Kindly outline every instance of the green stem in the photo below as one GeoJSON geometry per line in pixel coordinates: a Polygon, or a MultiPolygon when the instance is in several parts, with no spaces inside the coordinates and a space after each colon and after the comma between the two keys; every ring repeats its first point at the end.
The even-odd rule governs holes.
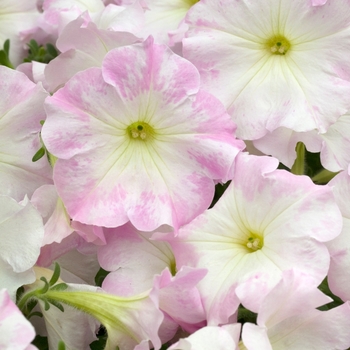
{"type": "Polygon", "coordinates": [[[37,299],[37,290],[33,290],[23,295],[21,299],[19,301],[17,307],[23,312],[21,313],[25,313],[25,308],[28,301],[33,298],[37,299]]]}

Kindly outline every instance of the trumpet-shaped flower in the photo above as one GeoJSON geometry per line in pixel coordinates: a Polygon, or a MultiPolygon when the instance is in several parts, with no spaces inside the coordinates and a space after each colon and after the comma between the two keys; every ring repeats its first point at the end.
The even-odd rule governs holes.
{"type": "Polygon", "coordinates": [[[108,227],[118,227],[129,221],[139,230],[150,231],[164,224],[170,225],[176,228],[194,218],[208,207],[213,197],[215,181],[226,181],[232,177],[234,157],[244,145],[233,137],[235,126],[219,101],[207,93],[199,91],[199,73],[191,63],[173,53],[165,46],[155,45],[151,37],[143,43],[117,48],[107,53],[101,68],[91,68],[75,75],[63,88],[47,99],[46,107],[48,116],[42,131],[42,137],[48,150],[58,158],[54,168],[54,182],[71,218],[82,223],[108,227]]]}
{"type": "Polygon", "coordinates": [[[53,300],[67,304],[94,317],[105,326],[108,333],[108,338],[105,350],[113,350],[118,347],[122,350],[149,350],[151,341],[155,350],[159,349],[161,345],[158,335],[158,329],[162,321],[163,317],[157,306],[158,301],[155,290],[150,291],[128,298],[119,297],[114,295],[96,291],[96,287],[72,284],[69,291],[51,291],[47,292],[47,297],[53,300]]]}
{"type": "Polygon", "coordinates": [[[267,272],[271,273],[270,285],[275,285],[284,270],[295,268],[307,271],[319,284],[326,275],[329,267],[329,254],[324,242],[332,239],[340,233],[342,222],[341,215],[333,197],[331,189],[327,187],[314,185],[307,177],[294,175],[283,170],[275,170],[278,163],[274,158],[239,155],[236,161],[234,178],[231,184],[215,206],[181,228],[176,238],[166,237],[173,249],[178,267],[189,266],[208,269],[208,273],[198,284],[204,303],[209,325],[216,325],[226,323],[229,317],[235,312],[239,302],[233,295],[237,285],[258,272],[267,272]]]}
{"type": "MultiPolygon", "coordinates": [[[[348,58],[350,46],[350,3],[346,0],[329,0],[322,6],[314,6],[308,1],[272,0],[255,1],[241,0],[237,1],[225,0],[201,1],[190,10],[186,18],[190,28],[188,36],[184,41],[184,56],[194,63],[200,71],[204,88],[218,97],[229,111],[237,125],[237,137],[251,140],[259,138],[268,132],[282,126],[300,132],[316,129],[323,133],[339,116],[347,111],[350,105],[350,64],[348,58]]],[[[320,5],[325,1],[313,1],[314,5],[320,5]]]]}

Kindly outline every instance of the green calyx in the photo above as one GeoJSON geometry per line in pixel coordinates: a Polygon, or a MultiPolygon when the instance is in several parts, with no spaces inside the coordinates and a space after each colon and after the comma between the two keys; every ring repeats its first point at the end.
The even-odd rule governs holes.
{"type": "Polygon", "coordinates": [[[281,35],[277,35],[267,40],[265,45],[266,45],[267,50],[272,54],[277,55],[284,55],[290,50],[291,46],[291,45],[288,39],[281,35]]]}
{"type": "Polygon", "coordinates": [[[38,301],[44,302],[45,311],[49,310],[50,306],[52,305],[56,307],[64,313],[64,308],[61,303],[54,300],[49,297],[49,292],[61,292],[67,289],[69,287],[59,278],[60,274],[60,269],[59,264],[55,263],[54,271],[38,267],[34,267],[35,273],[42,273],[42,277],[32,284],[26,293],[23,287],[17,294],[17,305],[24,315],[29,319],[33,316],[37,316],[42,317],[42,313],[38,312],[32,312],[38,301]]]}
{"type": "Polygon", "coordinates": [[[155,133],[154,129],[147,123],[145,122],[139,121],[132,124],[127,128],[127,132],[129,136],[132,140],[147,141],[152,140],[155,134],[155,133]]]}

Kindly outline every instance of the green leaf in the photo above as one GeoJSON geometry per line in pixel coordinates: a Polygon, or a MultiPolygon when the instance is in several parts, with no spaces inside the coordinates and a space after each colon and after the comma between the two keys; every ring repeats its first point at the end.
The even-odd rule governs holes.
{"type": "Polygon", "coordinates": [[[342,305],[344,302],[337,296],[332,293],[329,287],[327,277],[323,280],[323,281],[318,287],[322,292],[333,299],[333,301],[329,303],[318,308],[317,309],[322,311],[326,311],[335,307],[342,305]]]}
{"type": "Polygon", "coordinates": [[[48,340],[47,337],[43,337],[39,335],[37,335],[33,341],[32,344],[38,348],[38,349],[43,350],[49,350],[48,344],[48,340]]]}
{"type": "Polygon", "coordinates": [[[27,44],[30,50],[31,54],[36,55],[39,50],[39,46],[35,40],[33,39],[27,44]]]}
{"type": "Polygon", "coordinates": [[[106,345],[107,339],[107,335],[106,331],[104,327],[101,327],[97,335],[98,339],[90,344],[90,349],[93,350],[104,350],[106,345]]]}
{"type": "Polygon", "coordinates": [[[14,67],[11,62],[9,58],[9,56],[10,42],[8,38],[4,43],[3,48],[3,50],[0,50],[0,65],[6,66],[10,68],[14,69],[14,67]]]}
{"type": "Polygon", "coordinates": [[[10,40],[8,39],[4,42],[3,49],[4,51],[8,58],[9,54],[10,44],[10,40]]]}
{"type": "Polygon", "coordinates": [[[28,304],[27,302],[26,308],[29,314],[32,310],[33,310],[36,305],[37,305],[38,301],[37,299],[33,299],[29,300],[28,304]]]}
{"type": "Polygon", "coordinates": [[[24,58],[24,62],[30,62],[35,61],[43,63],[48,63],[53,59],[58,56],[58,53],[55,47],[51,44],[49,43],[45,45],[47,46],[40,45],[34,40],[32,39],[27,45],[29,49],[27,58],[24,58]]]}
{"type": "Polygon", "coordinates": [[[43,287],[43,288],[38,290],[38,294],[45,294],[49,289],[49,284],[46,278],[44,277],[42,277],[39,279],[45,283],[43,287]]]}
{"type": "Polygon", "coordinates": [[[47,311],[50,309],[50,305],[47,300],[44,299],[43,301],[44,303],[44,310],[47,311]]]}
{"type": "Polygon", "coordinates": [[[215,192],[214,197],[210,206],[208,207],[211,208],[212,208],[220,198],[223,194],[231,182],[232,181],[228,181],[228,182],[224,184],[220,184],[220,183],[215,186],[215,192]]]}
{"type": "Polygon", "coordinates": [[[56,307],[61,311],[64,312],[64,308],[62,304],[59,302],[55,300],[51,299],[47,299],[48,302],[56,307]]]}
{"type": "Polygon", "coordinates": [[[238,314],[237,318],[238,322],[242,323],[243,325],[245,322],[254,323],[255,325],[257,318],[257,314],[245,308],[241,305],[240,305],[238,310],[238,314]]]}
{"type": "Polygon", "coordinates": [[[45,155],[46,151],[44,147],[41,147],[35,154],[32,159],[32,162],[35,162],[39,160],[45,155]]]}
{"type": "Polygon", "coordinates": [[[54,46],[51,44],[49,43],[46,45],[47,51],[52,57],[56,57],[58,56],[58,52],[54,46]]]}
{"type": "Polygon", "coordinates": [[[100,269],[97,273],[95,277],[95,282],[96,286],[97,286],[101,287],[104,279],[105,279],[105,278],[110,272],[105,270],[101,268],[100,269]]]}
{"type": "Polygon", "coordinates": [[[49,282],[49,286],[53,286],[58,280],[60,276],[60,267],[58,263],[56,261],[55,263],[54,272],[49,282]]]}
{"type": "Polygon", "coordinates": [[[66,350],[66,348],[65,344],[61,339],[58,344],[58,350],[66,350]]]}
{"type": "Polygon", "coordinates": [[[327,184],[332,178],[336,176],[339,172],[334,173],[329,171],[330,170],[324,169],[322,170],[312,177],[312,181],[317,184],[327,184]]]}
{"type": "Polygon", "coordinates": [[[19,301],[22,297],[25,291],[24,287],[23,286],[19,288],[18,287],[16,294],[16,303],[17,305],[19,301]]]}

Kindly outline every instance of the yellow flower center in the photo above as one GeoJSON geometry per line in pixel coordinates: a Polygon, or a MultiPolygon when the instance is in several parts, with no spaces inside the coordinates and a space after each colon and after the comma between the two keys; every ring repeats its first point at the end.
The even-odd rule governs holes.
{"type": "Polygon", "coordinates": [[[246,247],[252,252],[254,252],[262,248],[263,246],[264,241],[262,236],[258,235],[259,234],[250,233],[250,235],[246,243],[246,247]]]}
{"type": "Polygon", "coordinates": [[[268,51],[273,54],[278,55],[285,55],[291,47],[291,45],[288,39],[281,35],[277,35],[267,40],[265,45],[268,51]]]}
{"type": "Polygon", "coordinates": [[[127,132],[129,135],[131,139],[146,141],[152,139],[155,133],[154,129],[147,123],[139,121],[132,124],[127,128],[127,132]]]}
{"type": "Polygon", "coordinates": [[[184,0],[185,3],[191,7],[195,4],[201,0],[184,0]]]}

